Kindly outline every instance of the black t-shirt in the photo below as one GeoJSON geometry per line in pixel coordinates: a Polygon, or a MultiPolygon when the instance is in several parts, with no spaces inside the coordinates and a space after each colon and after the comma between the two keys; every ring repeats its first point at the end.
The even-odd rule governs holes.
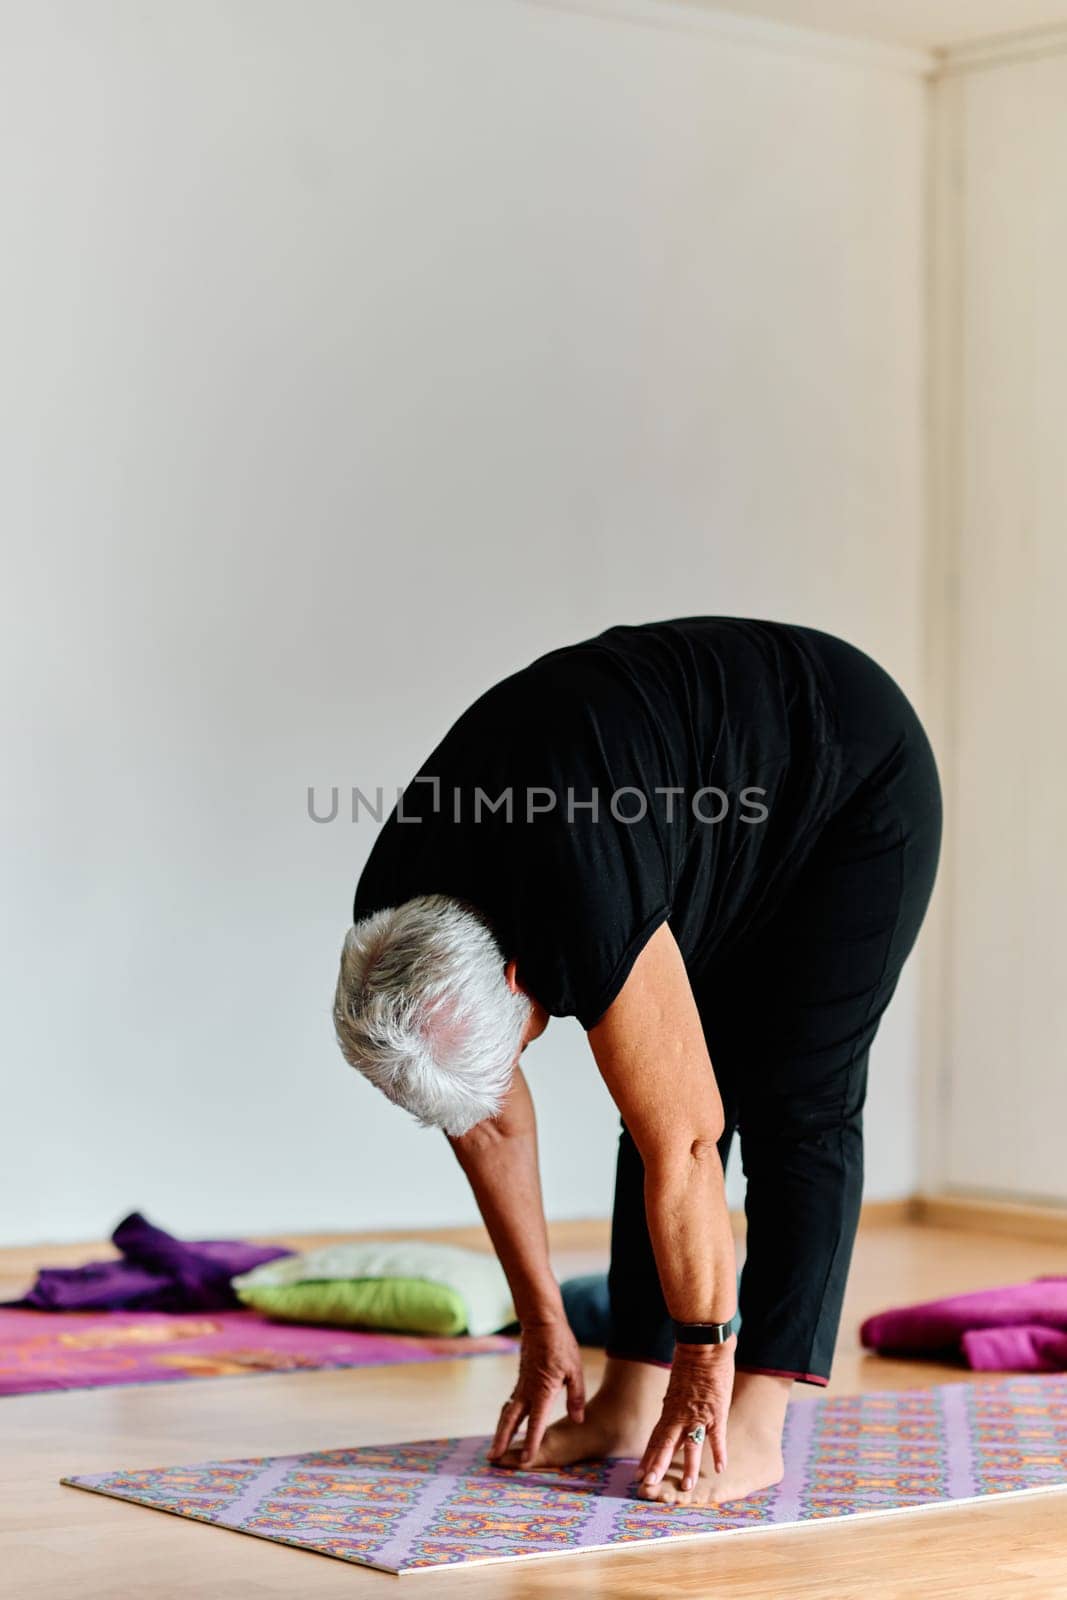
{"type": "Polygon", "coordinates": [[[692,976],[760,925],[805,860],[832,808],[842,765],[812,632],[788,625],[728,618],[693,618],[608,630],[594,639],[553,651],[491,688],[461,716],[426,761],[380,832],[355,892],[354,920],[417,895],[439,893],[461,898],[487,915],[526,988],[554,1015],[575,1015],[588,1030],[605,1014],[649,936],[667,918],[692,976]]]}

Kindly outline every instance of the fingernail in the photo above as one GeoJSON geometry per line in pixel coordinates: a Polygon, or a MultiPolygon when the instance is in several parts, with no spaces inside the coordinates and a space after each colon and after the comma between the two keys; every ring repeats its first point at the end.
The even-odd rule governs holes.
{"type": "Polygon", "coordinates": [[[683,1481],[683,1489],[687,1491],[691,1490],[693,1487],[693,1479],[687,1476],[683,1481]]]}

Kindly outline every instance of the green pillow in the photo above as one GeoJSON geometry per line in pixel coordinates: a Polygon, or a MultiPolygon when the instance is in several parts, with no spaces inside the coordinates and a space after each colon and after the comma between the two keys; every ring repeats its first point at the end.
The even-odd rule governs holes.
{"type": "Polygon", "coordinates": [[[516,1320],[506,1277],[494,1255],[434,1241],[395,1239],[340,1241],[269,1262],[232,1280],[233,1289],[243,1303],[280,1320],[387,1329],[403,1332],[449,1336],[466,1331],[474,1337],[494,1332],[516,1320]]]}
{"type": "Polygon", "coordinates": [[[244,1288],[238,1292],[243,1303],[276,1320],[361,1327],[450,1337],[463,1333],[467,1326],[467,1310],[461,1294],[446,1286],[420,1279],[390,1278],[382,1279],[348,1279],[244,1288]]]}

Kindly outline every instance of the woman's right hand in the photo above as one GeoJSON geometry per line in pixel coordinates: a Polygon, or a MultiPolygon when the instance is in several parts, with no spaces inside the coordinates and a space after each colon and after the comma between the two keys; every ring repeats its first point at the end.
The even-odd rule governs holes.
{"type": "Polygon", "coordinates": [[[512,1395],[503,1407],[488,1457],[489,1461],[499,1461],[508,1450],[519,1425],[526,1419],[525,1438],[518,1447],[518,1465],[527,1466],[535,1460],[559,1390],[567,1388],[567,1416],[576,1423],[584,1420],[584,1377],[578,1344],[562,1311],[558,1318],[522,1326],[519,1373],[512,1395]]]}

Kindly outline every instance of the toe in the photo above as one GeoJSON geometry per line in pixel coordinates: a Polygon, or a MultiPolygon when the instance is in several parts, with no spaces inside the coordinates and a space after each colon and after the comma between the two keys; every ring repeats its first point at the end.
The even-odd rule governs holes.
{"type": "Polygon", "coordinates": [[[554,1467],[568,1462],[573,1457],[576,1441],[573,1430],[565,1423],[558,1423],[552,1425],[546,1432],[534,1459],[526,1463],[527,1467],[535,1466],[539,1468],[554,1467]]]}
{"type": "Polygon", "coordinates": [[[587,1430],[564,1419],[551,1425],[544,1435],[534,1459],[523,1460],[524,1446],[521,1441],[510,1449],[501,1459],[500,1465],[527,1471],[550,1469],[569,1465],[591,1452],[592,1440],[585,1437],[587,1430]]]}
{"type": "Polygon", "coordinates": [[[662,1505],[672,1506],[683,1501],[684,1497],[679,1487],[678,1481],[672,1474],[668,1474],[658,1483],[651,1485],[642,1484],[639,1488],[639,1494],[643,1498],[662,1505]]]}
{"type": "Polygon", "coordinates": [[[638,1485],[638,1496],[646,1501],[659,1502],[663,1501],[667,1492],[667,1485],[662,1481],[655,1484],[650,1484],[642,1482],[638,1485]]]}

